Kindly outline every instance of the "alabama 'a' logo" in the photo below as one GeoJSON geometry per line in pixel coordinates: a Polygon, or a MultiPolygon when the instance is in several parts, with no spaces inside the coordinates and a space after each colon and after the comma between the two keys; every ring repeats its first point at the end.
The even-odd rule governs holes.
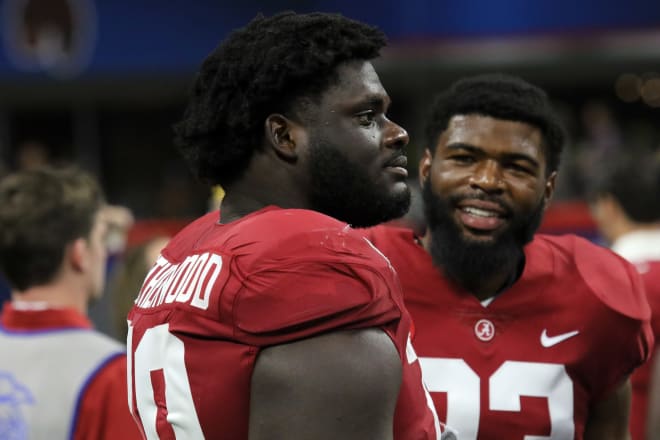
{"type": "Polygon", "coordinates": [[[495,335],[495,326],[490,320],[486,319],[480,319],[475,325],[474,329],[475,335],[478,339],[484,342],[488,342],[488,341],[492,340],[495,335]]]}

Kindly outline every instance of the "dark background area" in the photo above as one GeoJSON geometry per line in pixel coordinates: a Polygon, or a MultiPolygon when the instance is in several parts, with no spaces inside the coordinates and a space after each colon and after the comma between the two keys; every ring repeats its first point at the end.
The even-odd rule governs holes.
{"type": "Polygon", "coordinates": [[[187,92],[199,63],[232,28],[245,24],[260,11],[268,15],[280,10],[336,12],[380,26],[389,36],[390,44],[376,66],[393,100],[391,117],[410,131],[410,168],[414,173],[422,144],[420,131],[430,96],[461,76],[492,71],[514,73],[547,89],[561,113],[571,134],[556,195],[560,202],[581,199],[582,172],[600,152],[623,148],[657,148],[660,89],[660,1],[630,0],[625,5],[596,1],[488,1],[431,0],[385,1],[243,1],[65,0],[0,0],[0,169],[13,170],[35,160],[77,161],[98,174],[112,202],[129,206],[138,219],[195,217],[206,209],[209,189],[195,182],[171,144],[171,126],[182,112],[187,92]],[[48,157],[34,160],[31,148],[48,157]]]}

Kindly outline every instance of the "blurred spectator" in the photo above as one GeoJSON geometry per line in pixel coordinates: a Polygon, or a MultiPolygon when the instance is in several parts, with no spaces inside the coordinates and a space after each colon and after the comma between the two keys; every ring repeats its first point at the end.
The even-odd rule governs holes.
{"type": "Polygon", "coordinates": [[[614,153],[621,144],[621,130],[609,106],[602,101],[593,100],[586,103],[583,108],[581,116],[586,134],[586,141],[596,150],[603,153],[614,153]]]}
{"type": "Polygon", "coordinates": [[[129,230],[134,224],[135,220],[131,210],[126,207],[118,205],[109,205],[104,208],[107,223],[108,221],[108,233],[106,242],[109,254],[118,254],[124,251],[126,244],[127,235],[129,230]]]}
{"type": "Polygon", "coordinates": [[[0,267],[12,286],[12,300],[4,305],[0,318],[0,439],[27,439],[140,439],[140,434],[128,411],[127,404],[125,347],[95,330],[86,315],[88,304],[102,294],[106,264],[106,238],[109,224],[103,193],[91,175],[74,168],[24,170],[8,176],[0,182],[0,267]]]}
{"type": "MultiPolygon", "coordinates": [[[[35,139],[29,139],[20,143],[17,147],[15,157],[16,169],[21,170],[32,170],[48,166],[51,162],[50,151],[47,145],[40,141],[35,139]]],[[[11,290],[7,281],[4,276],[0,272],[0,309],[2,309],[2,304],[9,299],[11,290]]],[[[5,169],[4,165],[0,161],[0,178],[10,171],[5,169]]]]}
{"type": "MultiPolygon", "coordinates": [[[[614,251],[634,264],[644,280],[648,298],[653,314],[652,323],[657,349],[660,339],[660,156],[629,151],[625,153],[604,155],[598,176],[593,175],[588,187],[588,197],[593,217],[603,237],[614,251]]],[[[648,410],[647,405],[651,366],[657,357],[652,357],[647,363],[634,372],[631,378],[633,393],[630,426],[633,440],[642,440],[646,438],[645,434],[648,410]]]]}
{"type": "MultiPolygon", "coordinates": [[[[134,217],[131,211],[126,207],[117,205],[107,205],[104,209],[107,225],[106,245],[107,249],[106,271],[107,275],[107,279],[111,279],[114,273],[121,264],[124,252],[126,248],[128,233],[135,223],[134,217]]],[[[122,334],[116,332],[114,299],[111,292],[106,289],[106,293],[91,304],[89,311],[89,316],[97,329],[102,332],[112,337],[115,337],[123,341],[122,334]]],[[[104,283],[106,287],[109,285],[104,283]]]]}
{"type": "Polygon", "coordinates": [[[51,157],[49,148],[43,142],[33,139],[25,141],[18,145],[16,152],[16,168],[19,170],[30,170],[35,169],[49,165],[51,162],[51,157]]]}
{"type": "Polygon", "coordinates": [[[616,154],[620,154],[620,148],[623,136],[622,131],[610,107],[603,102],[595,100],[585,102],[580,114],[580,119],[582,123],[583,138],[581,139],[575,159],[575,164],[577,171],[573,185],[578,186],[577,193],[584,193],[586,187],[597,178],[600,172],[600,167],[593,167],[594,162],[599,162],[603,159],[611,157],[616,154]]]}
{"type": "Polygon", "coordinates": [[[169,240],[169,236],[158,235],[146,241],[127,250],[123,257],[118,263],[113,274],[110,279],[108,296],[111,298],[115,314],[114,319],[114,330],[118,338],[125,340],[127,335],[127,315],[134,302],[137,295],[148,272],[169,240]]]}

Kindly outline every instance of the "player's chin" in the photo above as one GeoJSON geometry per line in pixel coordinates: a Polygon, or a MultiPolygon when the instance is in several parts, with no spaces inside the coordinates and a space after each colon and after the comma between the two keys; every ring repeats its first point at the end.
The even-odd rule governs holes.
{"type": "Polygon", "coordinates": [[[487,230],[474,228],[464,225],[459,222],[459,227],[462,233],[463,240],[469,243],[483,245],[487,246],[496,244],[504,232],[503,228],[491,229],[487,230]]]}
{"type": "Polygon", "coordinates": [[[407,213],[410,207],[411,201],[411,194],[409,186],[406,184],[402,185],[394,185],[391,190],[389,196],[387,206],[389,206],[389,220],[401,217],[407,213]]]}
{"type": "Polygon", "coordinates": [[[406,178],[399,174],[386,172],[375,178],[373,187],[371,188],[375,195],[376,193],[380,194],[380,199],[385,198],[389,200],[389,204],[393,200],[409,199],[411,192],[406,178]]]}
{"type": "Polygon", "coordinates": [[[406,179],[395,176],[387,176],[385,181],[385,185],[387,186],[390,197],[400,199],[410,199],[411,195],[411,191],[408,183],[406,179]]]}
{"type": "Polygon", "coordinates": [[[398,187],[389,191],[374,193],[365,199],[361,198],[358,204],[354,205],[351,213],[352,221],[348,221],[355,227],[369,227],[401,217],[407,213],[410,206],[410,192],[407,186],[405,187],[398,187]]]}
{"type": "Polygon", "coordinates": [[[410,197],[410,189],[408,184],[406,180],[395,180],[390,183],[390,192],[393,196],[397,197],[410,197]]]}

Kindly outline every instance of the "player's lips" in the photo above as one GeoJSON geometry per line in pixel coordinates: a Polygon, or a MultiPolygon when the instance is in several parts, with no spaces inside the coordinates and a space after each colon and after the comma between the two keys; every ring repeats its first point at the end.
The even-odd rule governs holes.
{"type": "Polygon", "coordinates": [[[404,155],[399,155],[394,157],[385,163],[385,169],[393,174],[397,174],[404,177],[408,177],[407,164],[407,157],[404,155]]]}
{"type": "Polygon", "coordinates": [[[496,202],[477,199],[466,199],[458,203],[457,207],[459,219],[464,226],[473,230],[486,232],[495,230],[499,228],[505,223],[507,215],[507,211],[503,206],[496,202]]]}

